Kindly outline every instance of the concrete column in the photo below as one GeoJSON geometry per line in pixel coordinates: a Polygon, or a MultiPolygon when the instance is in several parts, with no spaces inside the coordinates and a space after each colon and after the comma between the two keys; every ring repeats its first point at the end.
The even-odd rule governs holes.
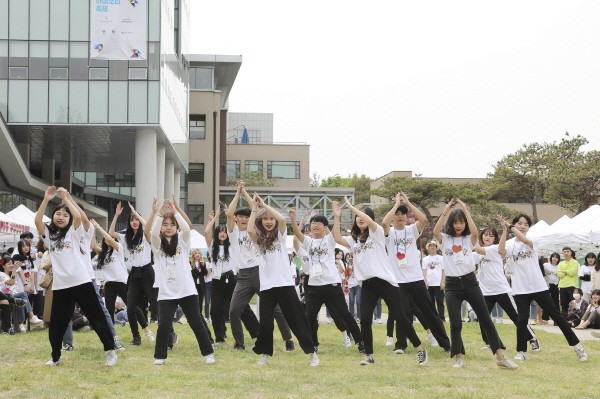
{"type": "Polygon", "coordinates": [[[141,129],[136,132],[135,155],[135,176],[136,198],[136,209],[141,216],[145,218],[150,214],[152,205],[152,200],[157,194],[157,149],[156,132],[150,129],[141,129]]]}
{"type": "Polygon", "coordinates": [[[71,143],[69,139],[63,147],[61,155],[60,174],[60,186],[66,188],[69,192],[71,191],[72,173],[72,152],[71,143]]]}
{"type": "Polygon", "coordinates": [[[50,158],[48,159],[44,158],[43,160],[42,158],[42,180],[50,185],[54,185],[55,175],[55,162],[54,158],[50,158]]]}
{"type": "Polygon", "coordinates": [[[157,149],[157,172],[156,176],[157,184],[157,198],[159,202],[160,202],[171,195],[165,191],[165,159],[166,149],[163,144],[158,144],[157,149]]]}
{"type": "Polygon", "coordinates": [[[174,174],[174,189],[175,199],[178,203],[180,202],[181,182],[181,173],[179,169],[175,169],[174,174]]]}
{"type": "Polygon", "coordinates": [[[174,192],[174,172],[175,174],[174,162],[171,160],[165,160],[165,166],[164,177],[165,175],[164,184],[164,190],[166,198],[170,198],[174,192]]]}

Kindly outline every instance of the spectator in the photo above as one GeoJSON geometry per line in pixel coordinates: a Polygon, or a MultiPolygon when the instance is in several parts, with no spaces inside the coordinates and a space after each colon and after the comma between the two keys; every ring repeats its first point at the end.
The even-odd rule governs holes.
{"type": "Polygon", "coordinates": [[[560,262],[557,268],[557,275],[560,280],[558,287],[559,287],[561,310],[563,317],[567,316],[569,304],[573,299],[573,294],[574,290],[578,285],[578,280],[579,264],[575,258],[575,252],[569,247],[564,247],[562,251],[564,257],[564,261],[560,262]]]}
{"type": "Polygon", "coordinates": [[[585,313],[581,319],[581,323],[575,328],[578,329],[592,328],[596,329],[600,328],[600,290],[593,290],[590,301],[585,313]]]}
{"type": "Polygon", "coordinates": [[[569,304],[567,319],[568,323],[573,327],[575,327],[579,325],[583,316],[586,311],[588,304],[583,298],[583,293],[581,289],[577,288],[576,287],[573,294],[574,298],[569,304]]]}

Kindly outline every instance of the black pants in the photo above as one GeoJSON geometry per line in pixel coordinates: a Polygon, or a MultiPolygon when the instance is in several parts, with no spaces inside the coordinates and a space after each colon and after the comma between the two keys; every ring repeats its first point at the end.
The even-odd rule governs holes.
{"type": "MultiPolygon", "coordinates": [[[[326,316],[332,318],[337,329],[341,332],[347,331],[348,327],[344,319],[340,314],[336,314],[336,309],[332,309],[326,305],[326,316]]],[[[305,275],[303,286],[305,295],[304,299],[304,303],[306,304],[310,295],[310,291],[309,286],[310,275],[305,275]]]]}
{"type": "Polygon", "coordinates": [[[219,279],[212,279],[212,294],[210,314],[211,319],[216,341],[217,343],[224,342],[226,337],[226,330],[225,319],[229,314],[229,309],[228,305],[232,298],[237,279],[233,272],[226,272],[221,275],[219,279]]]}
{"type": "MultiPolygon", "coordinates": [[[[575,287],[565,287],[563,288],[559,288],[560,303],[561,309],[561,314],[566,320],[568,313],[569,303],[574,299],[573,294],[575,287]]],[[[541,309],[544,309],[543,305],[541,309]]]]}
{"type": "Polygon", "coordinates": [[[274,312],[276,305],[279,305],[292,332],[296,337],[301,347],[306,354],[312,353],[315,351],[310,332],[310,330],[304,309],[296,293],[294,286],[284,286],[282,287],[276,287],[266,290],[260,292],[259,297],[260,330],[253,351],[257,354],[273,355],[274,312]]]}
{"type": "MultiPolygon", "coordinates": [[[[508,316],[513,323],[517,326],[518,324],[518,313],[517,306],[513,297],[507,293],[502,294],[485,296],[484,297],[489,313],[491,313],[495,305],[499,304],[508,316]]],[[[527,340],[528,341],[535,338],[535,334],[529,325],[527,325],[527,331],[528,335],[527,340]]],[[[480,325],[482,338],[486,344],[489,344],[488,340],[484,331],[481,324],[480,325]]]]}
{"type": "Polygon", "coordinates": [[[461,305],[463,301],[468,301],[473,310],[476,314],[481,327],[485,333],[488,339],[492,353],[496,353],[497,349],[506,349],[500,339],[492,320],[478,282],[474,273],[470,273],[465,275],[457,277],[447,276],[445,290],[446,303],[450,320],[451,338],[451,357],[460,354],[465,354],[465,349],[461,334],[462,328],[461,305]]]}
{"type": "Polygon", "coordinates": [[[359,343],[363,341],[362,335],[357,323],[351,315],[347,306],[341,284],[333,284],[335,285],[312,286],[308,287],[306,303],[306,311],[309,324],[311,328],[312,339],[315,346],[319,346],[318,335],[318,313],[324,303],[331,311],[331,315],[334,320],[341,318],[347,327],[349,332],[356,343],[359,343]]]}
{"type": "Polygon", "coordinates": [[[202,355],[206,356],[214,352],[205,323],[201,315],[197,295],[193,295],[176,299],[161,300],[158,302],[159,308],[159,322],[156,341],[154,359],[166,359],[169,345],[169,337],[173,329],[173,316],[178,305],[181,307],[190,327],[194,333],[202,355]]]}
{"type": "Polygon", "coordinates": [[[406,315],[409,311],[402,308],[404,306],[409,307],[407,296],[403,302],[401,293],[398,286],[392,285],[387,281],[377,278],[371,278],[363,281],[361,293],[361,330],[365,347],[365,353],[369,355],[373,353],[372,315],[379,299],[383,298],[388,307],[390,315],[394,318],[399,325],[400,329],[406,331],[407,336],[414,347],[420,346],[421,342],[415,331],[411,322],[407,319],[406,315]]]}
{"type": "MultiPolygon", "coordinates": [[[[115,305],[117,296],[121,297],[127,306],[127,285],[124,283],[110,281],[105,283],[104,288],[104,294],[106,306],[110,316],[114,325],[115,305]]],[[[136,307],[135,309],[137,316],[137,320],[140,324],[143,330],[148,326],[147,321],[143,313],[140,309],[136,307]]],[[[133,334],[133,328],[129,327],[131,328],[133,334]]]]}
{"type": "Polygon", "coordinates": [[[430,299],[437,308],[438,315],[442,321],[445,321],[445,312],[444,297],[444,293],[440,286],[428,286],[428,290],[430,297],[430,299]]]}
{"type": "Polygon", "coordinates": [[[517,351],[527,351],[527,345],[528,337],[527,328],[529,317],[530,301],[536,301],[543,309],[548,311],[550,317],[561,330],[568,342],[570,346],[575,346],[580,342],[568,323],[555,306],[552,299],[549,290],[539,292],[514,296],[518,311],[517,338],[517,351]]]}
{"type": "MultiPolygon", "coordinates": [[[[394,319],[391,315],[388,315],[386,326],[387,337],[394,337],[394,329],[395,327],[396,340],[395,349],[400,349],[405,350],[407,347],[407,343],[408,341],[405,333],[401,330],[400,326],[394,319]]],[[[415,316],[419,322],[422,326],[425,331],[429,328],[420,311],[416,306],[412,298],[410,296],[408,297],[409,303],[409,311],[406,315],[410,323],[414,320],[415,316]]],[[[405,307],[402,308],[406,311],[405,307]]]]}
{"type": "MultiPolygon", "coordinates": [[[[155,274],[151,265],[147,265],[142,267],[133,267],[129,274],[127,286],[127,313],[131,331],[133,337],[140,337],[138,326],[138,316],[137,308],[140,307],[145,309],[146,305],[139,302],[140,295],[143,293],[150,304],[151,314],[153,309],[157,309],[156,295],[153,289],[155,274]]],[[[147,325],[147,320],[139,320],[142,325],[147,325]]]]}
{"type": "Polygon", "coordinates": [[[100,339],[104,346],[104,351],[114,350],[114,339],[93,285],[91,281],[74,287],[57,290],[53,290],[53,297],[49,330],[49,339],[52,350],[52,360],[55,362],[59,360],[61,355],[62,340],[73,315],[75,304],[78,303],[82,311],[86,316],[94,330],[100,339]]]}
{"type": "MultiPolygon", "coordinates": [[[[432,334],[438,342],[440,346],[446,350],[450,350],[450,341],[444,327],[443,323],[430,298],[424,280],[398,284],[403,298],[408,297],[409,303],[417,309],[409,313],[409,320],[412,321],[412,314],[415,313],[425,329],[430,329],[432,334]]],[[[405,333],[400,328],[401,335],[396,338],[402,343],[406,342],[405,333]]]]}
{"type": "MultiPolygon", "coordinates": [[[[556,284],[549,284],[549,291],[554,304],[556,309],[560,309],[559,296],[559,292],[558,285],[556,284]]],[[[542,308],[543,310],[542,316],[542,320],[548,321],[549,319],[549,312],[542,308]]]]}

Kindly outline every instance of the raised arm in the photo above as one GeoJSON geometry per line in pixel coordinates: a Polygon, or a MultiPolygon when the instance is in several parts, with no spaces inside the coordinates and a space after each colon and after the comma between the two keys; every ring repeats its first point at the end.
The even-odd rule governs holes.
{"type": "Polygon", "coordinates": [[[178,224],[179,230],[181,234],[181,238],[182,238],[184,242],[189,243],[190,239],[190,235],[191,229],[190,224],[186,221],[190,219],[186,215],[183,210],[179,210],[174,200],[167,200],[166,203],[168,207],[166,212],[172,213],[176,220],[178,224]]]}
{"type": "Polygon", "coordinates": [[[472,218],[469,210],[465,203],[459,199],[457,199],[457,203],[464,213],[471,233],[471,241],[472,245],[477,245],[478,241],[478,232],[477,227],[472,218]]]}
{"type": "Polygon", "coordinates": [[[40,236],[43,236],[45,233],[45,225],[43,222],[43,217],[47,208],[49,201],[53,199],[57,192],[57,188],[54,186],[49,186],[46,190],[42,201],[35,215],[34,219],[36,228],[40,236]]]}
{"type": "MultiPolygon", "coordinates": [[[[90,222],[100,234],[104,239],[107,245],[118,251],[120,244],[107,232],[98,224],[98,222],[91,218],[90,222]]],[[[91,244],[94,246],[95,242],[91,244]]]]}
{"type": "Polygon", "coordinates": [[[205,237],[208,247],[211,247],[213,237],[214,225],[217,220],[218,220],[220,212],[218,208],[216,211],[214,210],[210,212],[208,216],[209,222],[206,226],[205,229],[205,237]]]}
{"type": "Polygon", "coordinates": [[[508,233],[508,229],[509,225],[508,222],[499,215],[498,214],[497,219],[501,225],[503,230],[500,237],[498,247],[498,253],[503,257],[505,256],[506,252],[506,241],[508,233]]]}
{"type": "Polygon", "coordinates": [[[454,199],[453,199],[447,203],[446,206],[439,217],[433,230],[434,237],[440,244],[442,241],[442,231],[447,220],[449,214],[452,208],[456,203],[454,199]]]}
{"type": "Polygon", "coordinates": [[[78,210],[81,217],[81,222],[86,233],[89,229],[90,225],[90,221],[86,214],[80,206],[76,202],[70,194],[71,193],[67,193],[69,199],[78,210]]]}
{"type": "Polygon", "coordinates": [[[146,240],[147,241],[151,243],[152,241],[152,231],[151,233],[153,223],[155,219],[156,215],[158,211],[158,202],[156,198],[153,198],[152,206],[151,209],[151,213],[146,223],[143,228],[144,228],[144,236],[146,240]]]}
{"type": "Polygon", "coordinates": [[[122,214],[123,208],[121,204],[121,202],[118,202],[116,206],[115,213],[111,223],[109,227],[109,231],[108,232],[112,237],[116,239],[120,239],[120,235],[115,230],[118,217],[122,214]]]}
{"type": "Polygon", "coordinates": [[[334,224],[332,232],[334,239],[336,243],[345,247],[350,248],[349,244],[344,240],[341,234],[340,221],[341,215],[341,211],[340,206],[338,201],[332,201],[332,208],[334,215],[334,224]]]}
{"type": "Polygon", "coordinates": [[[391,223],[396,212],[400,206],[401,204],[400,199],[401,201],[400,192],[398,192],[395,197],[395,202],[393,206],[389,211],[384,217],[382,221],[382,226],[384,230],[384,234],[387,236],[389,232],[391,223]]]}
{"type": "Polygon", "coordinates": [[[225,213],[227,217],[227,222],[226,222],[228,233],[232,233],[234,229],[235,225],[234,215],[237,208],[241,192],[243,186],[243,182],[241,180],[236,183],[236,193],[234,197],[227,208],[225,209],[225,213]]]}
{"type": "Polygon", "coordinates": [[[241,190],[241,194],[244,198],[248,204],[248,207],[252,209],[254,202],[253,198],[248,194],[245,188],[245,183],[242,181],[241,180],[242,185],[241,190]]]}
{"type": "Polygon", "coordinates": [[[75,229],[79,228],[82,222],[82,218],[80,213],[77,207],[72,201],[68,192],[66,189],[61,187],[57,189],[57,194],[68,208],[72,215],[73,219],[73,224],[72,224],[75,229]]]}
{"type": "Polygon", "coordinates": [[[288,212],[290,218],[292,230],[296,239],[298,240],[301,245],[304,241],[304,235],[301,231],[296,221],[296,213],[297,213],[295,208],[291,208],[288,212]]]}
{"type": "Polygon", "coordinates": [[[417,220],[416,224],[419,232],[421,232],[427,223],[427,216],[418,208],[411,203],[405,193],[401,191],[400,193],[399,193],[403,202],[416,218],[417,220]]]}
{"type": "Polygon", "coordinates": [[[345,202],[349,209],[351,209],[354,214],[358,217],[365,221],[371,233],[375,233],[377,229],[377,223],[369,216],[351,204],[351,203],[347,197],[344,197],[345,202]]]}
{"type": "Polygon", "coordinates": [[[141,216],[129,202],[128,203],[132,214],[139,220],[141,225],[144,226],[145,226],[146,222],[147,221],[143,218],[141,216]]]}
{"type": "Polygon", "coordinates": [[[529,239],[528,239],[526,235],[516,228],[514,225],[510,224],[509,226],[508,224],[508,230],[515,235],[516,239],[531,247],[533,247],[533,242],[529,239]]]}
{"type": "Polygon", "coordinates": [[[151,246],[157,249],[160,248],[161,243],[160,232],[164,216],[167,212],[169,208],[167,201],[164,201],[161,205],[156,215],[152,224],[151,231],[151,246]]]}
{"type": "Polygon", "coordinates": [[[192,223],[191,220],[188,216],[179,205],[178,200],[177,202],[174,194],[172,194],[172,203],[174,208],[173,208],[176,212],[180,213],[183,218],[185,222],[189,227],[191,232],[192,223]]]}
{"type": "Polygon", "coordinates": [[[258,205],[255,200],[252,203],[251,213],[250,217],[248,221],[247,230],[247,232],[250,237],[252,241],[256,242],[257,240],[257,234],[255,225],[256,221],[256,217],[258,212],[258,205]]]}
{"type": "Polygon", "coordinates": [[[261,197],[256,194],[255,193],[254,200],[257,203],[274,217],[278,223],[280,233],[283,234],[287,232],[287,224],[284,217],[277,211],[265,203],[264,202],[261,197]]]}

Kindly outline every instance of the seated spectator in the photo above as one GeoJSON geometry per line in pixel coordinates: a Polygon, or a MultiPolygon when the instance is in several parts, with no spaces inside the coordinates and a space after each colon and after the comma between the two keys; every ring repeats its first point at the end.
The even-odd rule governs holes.
{"type": "Polygon", "coordinates": [[[600,290],[594,290],[591,295],[590,302],[584,314],[581,319],[581,323],[575,329],[584,329],[589,328],[600,329],[600,290]]]}
{"type": "Polygon", "coordinates": [[[579,288],[575,288],[573,294],[574,299],[569,304],[567,316],[567,322],[573,327],[577,327],[580,323],[583,316],[586,311],[588,304],[583,298],[583,291],[579,288]]]}
{"type": "Polygon", "coordinates": [[[117,297],[115,304],[115,323],[120,325],[123,326],[129,322],[127,314],[127,311],[126,306],[123,300],[119,297],[117,297]]]}
{"type": "Polygon", "coordinates": [[[29,302],[27,293],[19,290],[19,286],[16,281],[16,276],[21,270],[19,262],[13,263],[12,259],[7,257],[3,258],[2,271],[0,271],[0,289],[5,295],[9,295],[16,299],[20,299],[26,302],[23,307],[16,307],[12,313],[13,327],[16,332],[26,332],[26,327],[24,322],[28,320],[31,328],[43,328],[43,321],[39,319],[33,314],[31,305],[29,302]]]}
{"type": "Polygon", "coordinates": [[[89,321],[81,311],[79,307],[76,305],[72,318],[72,326],[74,331],[83,332],[89,331],[90,330],[89,321]]]}

